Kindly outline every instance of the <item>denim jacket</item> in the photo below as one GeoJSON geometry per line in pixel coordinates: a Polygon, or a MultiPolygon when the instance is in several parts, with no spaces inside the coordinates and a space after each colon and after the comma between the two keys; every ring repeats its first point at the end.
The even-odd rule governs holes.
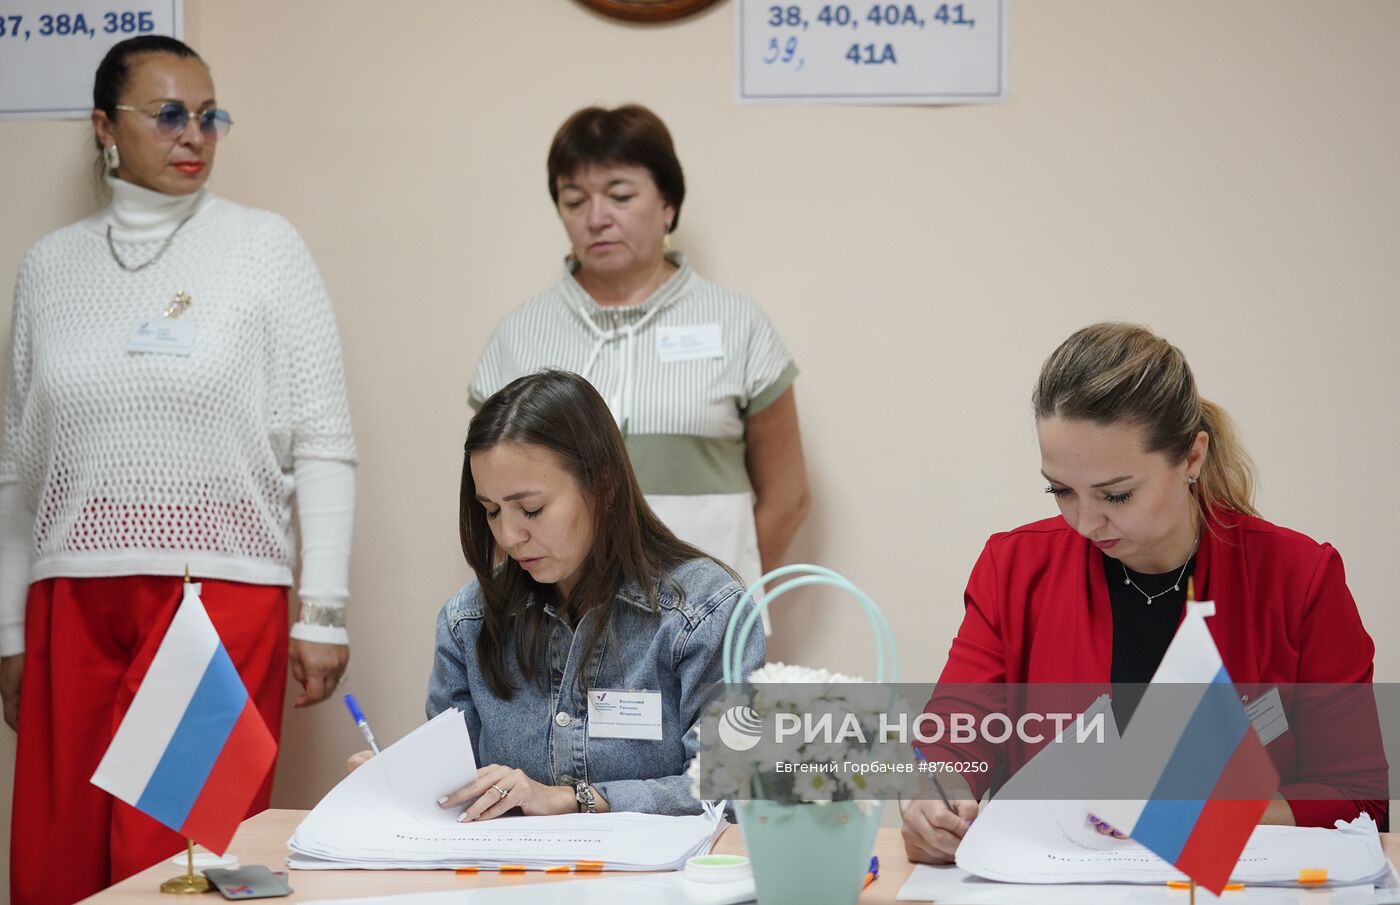
{"type": "MultiPolygon", "coordinates": [[[[544,610],[553,620],[541,669],[548,675],[523,677],[511,643],[506,652],[506,668],[517,690],[509,702],[491,694],[476,658],[476,643],[483,622],[484,600],[475,579],[444,605],[438,617],[435,658],[429,685],[427,712],[429,719],[452,706],[464,711],[478,765],[497,763],[521,769],[535,781],[548,785],[568,785],[587,780],[615,810],[674,815],[700,812],[684,772],[698,745],[694,727],[722,675],[721,653],[726,625],[744,590],[725,569],[710,559],[696,559],[679,566],[657,589],[659,612],[652,612],[636,583],[622,586],[610,625],[586,663],[581,658],[598,612],[588,612],[573,630],[548,605],[544,610]],[[662,740],[588,737],[588,689],[648,690],[661,692],[662,740]]],[[[765,651],[761,630],[752,632],[742,659],[744,676],[762,665],[765,651]]]]}

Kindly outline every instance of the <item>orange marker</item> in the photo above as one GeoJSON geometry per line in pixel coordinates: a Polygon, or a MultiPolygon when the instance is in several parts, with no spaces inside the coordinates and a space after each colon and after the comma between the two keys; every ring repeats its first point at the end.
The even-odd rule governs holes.
{"type": "Polygon", "coordinates": [[[569,873],[571,869],[568,865],[554,865],[556,866],[545,867],[544,873],[549,874],[569,873]]]}
{"type": "Polygon", "coordinates": [[[602,872],[604,869],[604,861],[577,861],[574,866],[575,872],[602,872]]]}
{"type": "Polygon", "coordinates": [[[457,868],[454,874],[461,875],[474,875],[479,873],[480,868],[475,866],[471,866],[469,867],[457,868]]]}
{"type": "Polygon", "coordinates": [[[1328,880],[1328,871],[1325,869],[1303,869],[1299,871],[1298,882],[1301,884],[1310,885],[1325,884],[1328,880]]]}
{"type": "Polygon", "coordinates": [[[509,865],[503,864],[498,867],[498,871],[501,873],[523,873],[528,869],[523,865],[509,865]]]}

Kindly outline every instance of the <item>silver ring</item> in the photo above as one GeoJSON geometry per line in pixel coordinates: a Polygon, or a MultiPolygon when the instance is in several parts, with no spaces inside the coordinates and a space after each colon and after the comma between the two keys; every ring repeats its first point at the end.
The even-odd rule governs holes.
{"type": "Polygon", "coordinates": [[[507,796],[509,794],[508,790],[503,788],[498,785],[493,785],[492,788],[498,792],[499,798],[498,800],[504,800],[507,796]]]}

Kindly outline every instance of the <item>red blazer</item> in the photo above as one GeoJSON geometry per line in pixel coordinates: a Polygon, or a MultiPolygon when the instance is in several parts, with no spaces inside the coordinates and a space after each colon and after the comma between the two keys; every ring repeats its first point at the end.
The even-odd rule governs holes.
{"type": "MultiPolygon", "coordinates": [[[[1374,648],[1346,584],[1341,557],[1332,547],[1256,517],[1232,514],[1212,522],[1202,534],[1194,575],[1196,598],[1215,601],[1216,614],[1206,620],[1229,674],[1237,685],[1308,683],[1371,683],[1374,648]]],[[[1110,683],[1113,621],[1100,552],[1059,516],[991,536],[974,568],[965,591],[965,615],[938,683],[1110,683]]],[[[1340,753],[1336,733],[1298,733],[1295,725],[1266,746],[1280,772],[1282,796],[1290,802],[1298,825],[1330,827],[1337,818],[1350,820],[1362,809],[1383,823],[1388,809],[1386,766],[1375,726],[1374,746],[1349,744],[1340,753]],[[1378,798],[1341,792],[1328,801],[1329,775],[1355,777],[1359,772],[1372,778],[1365,784],[1378,798]],[[1320,744],[1311,744],[1299,735],[1317,736],[1320,744]]],[[[1289,714],[1290,722],[1309,719],[1309,714],[1289,714]]],[[[1359,741],[1349,722],[1350,742],[1359,741]]]]}

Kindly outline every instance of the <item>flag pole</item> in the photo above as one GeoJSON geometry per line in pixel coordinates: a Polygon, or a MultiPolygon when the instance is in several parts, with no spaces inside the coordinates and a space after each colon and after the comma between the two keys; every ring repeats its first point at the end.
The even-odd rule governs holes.
{"type": "MultiPolygon", "coordinates": [[[[1194,581],[1194,575],[1188,578],[1188,584],[1186,596],[1185,600],[1189,602],[1195,600],[1194,581]]],[[[1190,883],[1189,890],[1189,905],[1195,905],[1197,884],[1194,878],[1188,878],[1190,883]]]]}
{"type": "MultiPolygon", "coordinates": [[[[159,888],[162,893],[179,895],[200,894],[207,892],[210,887],[207,879],[202,876],[196,876],[194,872],[194,840],[186,838],[187,871],[184,876],[175,877],[163,882],[159,888]]],[[[186,564],[183,582],[187,586],[191,581],[190,570],[186,564]]]]}

